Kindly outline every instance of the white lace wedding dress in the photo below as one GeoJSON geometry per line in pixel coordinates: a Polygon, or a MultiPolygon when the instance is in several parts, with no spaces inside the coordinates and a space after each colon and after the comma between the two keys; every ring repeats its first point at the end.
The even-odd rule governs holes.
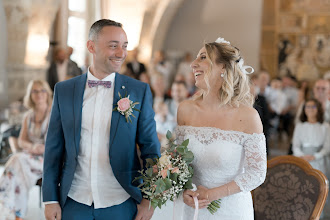
{"type": "MultiPolygon", "coordinates": [[[[221,208],[213,215],[206,209],[199,210],[198,220],[207,220],[250,220],[254,219],[252,198],[250,191],[254,189],[263,183],[266,175],[267,161],[265,143],[265,136],[262,134],[251,134],[235,131],[227,131],[216,128],[206,127],[178,126],[176,132],[178,143],[189,138],[189,143],[188,147],[194,154],[194,159],[193,164],[194,170],[193,183],[197,185],[202,185],[208,188],[218,187],[234,180],[241,190],[241,192],[221,199],[221,208]]],[[[194,209],[184,204],[184,215],[183,219],[188,220],[193,219],[194,209]]]]}

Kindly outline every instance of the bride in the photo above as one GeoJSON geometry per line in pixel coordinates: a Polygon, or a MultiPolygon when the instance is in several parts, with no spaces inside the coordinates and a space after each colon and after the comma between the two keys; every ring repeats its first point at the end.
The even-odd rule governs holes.
{"type": "Polygon", "coordinates": [[[254,219],[253,212],[253,205],[250,191],[262,184],[265,180],[267,164],[265,141],[261,120],[256,110],[252,107],[254,98],[249,91],[249,83],[247,75],[249,66],[243,66],[244,62],[238,49],[222,38],[218,38],[215,42],[205,44],[198,54],[197,58],[192,62],[191,66],[195,75],[196,85],[202,92],[199,97],[181,103],[178,110],[178,126],[176,130],[177,137],[179,142],[185,139],[190,139],[189,146],[195,157],[193,162],[194,172],[193,182],[197,185],[197,191],[186,190],[182,196],[185,204],[184,213],[184,219],[193,219],[194,209],[194,202],[193,197],[197,196],[200,209],[198,219],[231,219],[254,219]],[[206,208],[211,201],[221,199],[221,206],[213,216],[206,208]]]}

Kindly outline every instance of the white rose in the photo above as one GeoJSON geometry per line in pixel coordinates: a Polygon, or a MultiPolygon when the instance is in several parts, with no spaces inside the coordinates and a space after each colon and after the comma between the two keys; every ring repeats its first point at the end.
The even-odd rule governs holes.
{"type": "Polygon", "coordinates": [[[162,155],[160,159],[159,160],[160,164],[164,166],[168,165],[169,164],[170,164],[169,156],[167,155],[162,155]]]}

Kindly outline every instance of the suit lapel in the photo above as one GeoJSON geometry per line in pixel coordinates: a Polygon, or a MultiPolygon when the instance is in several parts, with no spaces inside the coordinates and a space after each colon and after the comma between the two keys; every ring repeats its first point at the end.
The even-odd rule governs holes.
{"type": "MultiPolygon", "coordinates": [[[[122,97],[125,96],[126,90],[121,88],[126,88],[127,83],[123,78],[121,74],[117,73],[114,74],[116,74],[115,81],[114,93],[113,102],[113,108],[115,108],[117,103],[120,99],[118,93],[119,91],[122,97]]],[[[122,115],[117,111],[112,111],[111,125],[110,132],[110,150],[114,141],[114,137],[115,138],[118,126],[120,117],[125,117],[122,115]]]]}
{"type": "Polygon", "coordinates": [[[86,83],[87,78],[87,74],[83,74],[75,81],[73,97],[74,118],[74,137],[76,152],[78,156],[80,141],[81,127],[82,115],[82,111],[83,99],[86,83]]]}

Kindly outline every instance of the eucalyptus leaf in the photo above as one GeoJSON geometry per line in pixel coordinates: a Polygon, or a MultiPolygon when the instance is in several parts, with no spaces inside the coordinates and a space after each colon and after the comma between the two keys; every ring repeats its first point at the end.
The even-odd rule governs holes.
{"type": "Polygon", "coordinates": [[[165,190],[167,190],[171,188],[172,186],[172,181],[170,179],[166,178],[162,181],[164,181],[166,188],[165,190]]]}
{"type": "Polygon", "coordinates": [[[172,133],[168,130],[166,134],[166,138],[169,140],[172,139],[172,133]]]}
{"type": "Polygon", "coordinates": [[[187,147],[189,143],[189,139],[187,139],[183,141],[181,145],[182,146],[183,146],[187,147]]]}
{"type": "Polygon", "coordinates": [[[158,194],[164,192],[166,190],[166,186],[163,180],[164,179],[159,179],[155,182],[156,188],[156,189],[155,193],[158,194]]]}
{"type": "Polygon", "coordinates": [[[153,199],[155,200],[151,200],[151,206],[155,209],[158,205],[158,199],[153,199]]]}
{"type": "Polygon", "coordinates": [[[178,173],[171,173],[170,175],[170,179],[176,182],[178,182],[178,173]]]}
{"type": "Polygon", "coordinates": [[[183,154],[185,154],[185,149],[182,147],[177,147],[176,149],[178,153],[183,154]]]}
{"type": "Polygon", "coordinates": [[[148,168],[146,171],[147,176],[151,177],[153,173],[153,168],[148,168]]]}
{"type": "Polygon", "coordinates": [[[186,183],[184,187],[184,189],[193,189],[192,183],[192,179],[189,179],[186,183]]]}

